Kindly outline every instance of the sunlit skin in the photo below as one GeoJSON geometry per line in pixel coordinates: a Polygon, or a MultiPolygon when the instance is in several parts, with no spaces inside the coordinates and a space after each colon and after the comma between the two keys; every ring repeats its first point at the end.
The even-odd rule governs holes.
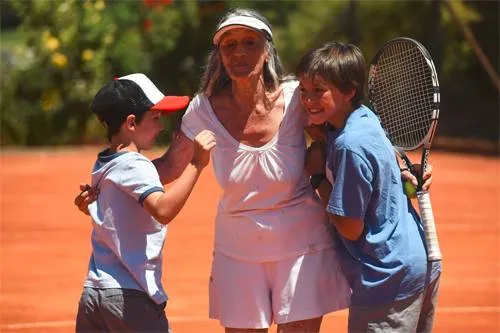
{"type": "Polygon", "coordinates": [[[161,120],[162,114],[160,111],[151,110],[146,112],[142,119],[140,123],[136,125],[135,132],[135,140],[137,145],[140,145],[139,148],[141,151],[143,149],[148,150],[152,148],[155,142],[157,137],[164,129],[164,125],[161,120]]]}
{"type": "Polygon", "coordinates": [[[222,34],[219,46],[219,52],[222,64],[231,80],[231,85],[228,85],[217,94],[210,97],[210,102],[219,121],[234,138],[240,142],[247,145],[257,147],[265,145],[276,133],[283,118],[284,100],[281,88],[271,91],[266,91],[263,73],[265,62],[269,55],[266,46],[266,39],[262,34],[248,28],[236,28],[222,34]]]}
{"type": "Polygon", "coordinates": [[[259,79],[262,74],[264,63],[269,53],[265,49],[265,39],[262,34],[251,29],[241,28],[235,28],[223,34],[219,45],[222,63],[223,63],[227,73],[232,80],[237,80],[242,79],[246,80],[251,79],[259,79]]]}
{"type": "Polygon", "coordinates": [[[140,152],[142,150],[148,150],[152,148],[158,135],[163,131],[164,126],[161,120],[161,112],[159,111],[150,110],[145,113],[140,122],[138,122],[135,115],[129,115],[122,125],[122,129],[119,134],[112,137],[110,146],[113,151],[119,151],[123,150],[140,152]]]}
{"type": "Polygon", "coordinates": [[[300,86],[301,100],[304,107],[308,114],[309,122],[318,125],[328,122],[335,128],[339,128],[343,127],[347,117],[353,110],[351,100],[357,90],[353,89],[349,93],[344,93],[318,75],[311,77],[300,75],[300,86]]]}

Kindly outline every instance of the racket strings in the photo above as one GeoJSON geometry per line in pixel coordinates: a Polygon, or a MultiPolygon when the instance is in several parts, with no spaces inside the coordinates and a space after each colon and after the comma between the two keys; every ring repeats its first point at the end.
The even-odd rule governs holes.
{"type": "MultiPolygon", "coordinates": [[[[386,84],[382,85],[383,89],[392,92],[382,100],[390,105],[387,106],[393,108],[398,111],[391,116],[393,119],[388,122],[394,125],[394,130],[397,139],[405,135],[409,137],[411,142],[418,141],[421,139],[420,131],[426,120],[425,113],[417,113],[415,107],[422,99],[421,95],[423,83],[415,79],[418,72],[421,69],[418,62],[414,62],[409,65],[406,60],[414,56],[406,54],[400,60],[399,66],[395,67],[395,71],[388,72],[388,76],[394,77],[399,75],[399,79],[394,86],[386,84]],[[411,124],[411,128],[405,128],[404,123],[411,124]],[[417,93],[409,94],[408,92],[416,90],[417,93]]],[[[426,132],[427,126],[424,130],[424,136],[426,132]]],[[[405,53],[414,53],[408,51],[405,53]]]]}
{"type": "Polygon", "coordinates": [[[422,83],[414,80],[414,73],[418,69],[404,64],[403,68],[398,71],[411,80],[399,80],[396,85],[382,85],[383,89],[392,92],[388,95],[384,95],[381,101],[385,104],[383,108],[390,108],[397,111],[389,116],[387,120],[387,124],[392,124],[388,129],[393,135],[394,139],[399,141],[404,140],[407,144],[412,145],[416,144],[425,136],[428,125],[426,125],[426,113],[417,112],[416,106],[423,101],[425,102],[425,97],[420,95],[422,91],[422,83]],[[408,91],[416,91],[418,93],[408,94],[408,91]]]}
{"type": "Polygon", "coordinates": [[[432,79],[432,73],[427,60],[416,46],[406,43],[396,43],[385,50],[378,60],[375,78],[372,84],[375,88],[372,97],[372,102],[379,115],[383,126],[396,146],[407,148],[418,146],[427,134],[432,122],[432,115],[435,108],[434,101],[435,88],[432,79]]]}

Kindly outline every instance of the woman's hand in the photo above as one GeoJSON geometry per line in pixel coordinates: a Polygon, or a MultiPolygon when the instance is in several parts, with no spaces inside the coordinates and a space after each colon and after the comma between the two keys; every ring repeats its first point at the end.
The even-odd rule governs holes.
{"type": "Polygon", "coordinates": [[[313,141],[327,142],[327,133],[326,129],[324,125],[317,125],[311,124],[304,128],[306,132],[313,141]]]}
{"type": "Polygon", "coordinates": [[[313,141],[307,150],[305,160],[305,167],[306,171],[310,176],[314,174],[321,173],[325,173],[326,157],[326,143],[322,141],[313,141]]]}
{"type": "Polygon", "coordinates": [[[80,211],[87,215],[91,215],[90,214],[87,206],[96,200],[99,193],[98,189],[96,188],[91,188],[88,184],[82,183],[79,186],[81,192],[76,196],[74,200],[74,204],[77,206],[80,211]]]}

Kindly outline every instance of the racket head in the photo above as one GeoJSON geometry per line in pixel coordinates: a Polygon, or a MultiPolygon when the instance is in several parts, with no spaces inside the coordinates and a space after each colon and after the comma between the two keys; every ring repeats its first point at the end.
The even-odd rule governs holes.
{"type": "Polygon", "coordinates": [[[400,37],[386,42],[378,51],[371,61],[368,77],[368,90],[370,103],[374,111],[378,116],[387,135],[396,148],[403,151],[411,151],[423,146],[429,149],[435,133],[439,112],[440,98],[438,76],[430,54],[422,44],[412,38],[400,37]]]}

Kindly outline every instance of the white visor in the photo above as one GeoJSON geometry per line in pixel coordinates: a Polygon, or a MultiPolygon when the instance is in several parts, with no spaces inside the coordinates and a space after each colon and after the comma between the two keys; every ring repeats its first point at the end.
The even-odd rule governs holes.
{"type": "Polygon", "coordinates": [[[272,40],[272,33],[270,27],[266,24],[260,20],[254,17],[246,16],[232,16],[220,24],[218,28],[213,37],[213,44],[216,45],[218,44],[222,35],[227,31],[236,28],[250,28],[257,31],[263,33],[268,40],[272,40]]]}

